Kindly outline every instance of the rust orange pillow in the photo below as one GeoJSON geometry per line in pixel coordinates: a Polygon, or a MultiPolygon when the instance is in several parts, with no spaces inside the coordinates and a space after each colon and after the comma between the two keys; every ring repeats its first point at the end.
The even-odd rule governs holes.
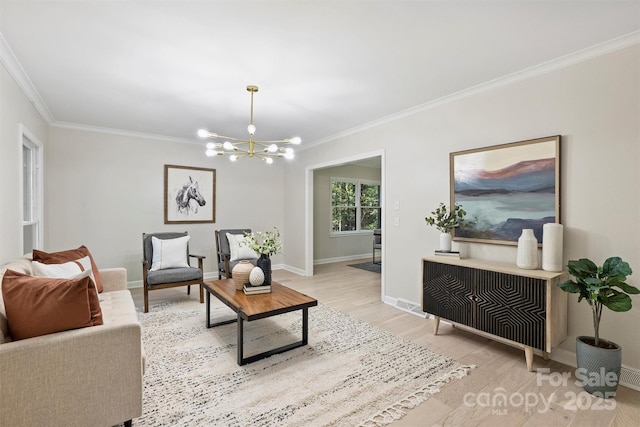
{"type": "Polygon", "coordinates": [[[2,292],[4,301],[9,333],[14,340],[19,340],[67,330],[103,324],[101,311],[96,291],[91,279],[88,274],[84,274],[77,278],[67,279],[36,277],[16,272],[8,269],[3,276],[2,285],[2,292]]]}
{"type": "Polygon", "coordinates": [[[83,245],[76,249],[62,251],[49,253],[34,249],[33,252],[33,260],[46,264],[61,264],[72,261],[76,261],[86,256],[89,256],[93,273],[99,294],[103,292],[103,283],[98,269],[92,256],[87,247],[83,245]]]}

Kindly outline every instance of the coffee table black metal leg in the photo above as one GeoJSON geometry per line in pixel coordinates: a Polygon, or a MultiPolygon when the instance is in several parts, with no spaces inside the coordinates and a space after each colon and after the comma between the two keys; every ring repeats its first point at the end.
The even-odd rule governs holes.
{"type": "Polygon", "coordinates": [[[302,317],[302,345],[307,345],[308,341],[308,308],[303,308],[302,317]]]}
{"type": "Polygon", "coordinates": [[[238,312],[237,321],[237,361],[238,365],[243,365],[245,364],[243,356],[243,319],[238,312]]]}
{"type": "Polygon", "coordinates": [[[300,347],[308,344],[308,308],[302,308],[302,340],[274,349],[244,358],[243,353],[243,320],[238,313],[238,328],[237,335],[238,339],[237,344],[237,357],[238,365],[242,366],[256,361],[300,347]]]}
{"type": "Polygon", "coordinates": [[[210,292],[206,291],[206,326],[207,328],[211,328],[210,315],[210,300],[211,296],[210,292]]]}

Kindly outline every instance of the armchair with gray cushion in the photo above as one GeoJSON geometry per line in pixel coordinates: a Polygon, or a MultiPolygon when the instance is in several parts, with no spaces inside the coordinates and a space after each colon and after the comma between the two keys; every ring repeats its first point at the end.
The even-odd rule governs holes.
{"type": "Polygon", "coordinates": [[[200,293],[200,302],[204,303],[203,282],[203,262],[204,256],[189,254],[188,239],[186,245],[181,247],[179,252],[185,251],[185,257],[180,253],[167,253],[167,260],[172,261],[171,256],[180,258],[177,262],[161,264],[159,269],[154,268],[154,250],[153,237],[165,241],[169,244],[178,241],[173,240],[188,236],[188,232],[164,232],[160,233],[143,233],[143,262],[144,308],[144,313],[148,312],[148,292],[151,290],[163,289],[182,286],[188,286],[187,293],[190,294],[190,285],[198,285],[200,293]],[[191,257],[198,259],[198,267],[191,267],[190,262],[191,257]]]}
{"type": "Polygon", "coordinates": [[[255,266],[258,258],[257,254],[253,254],[248,257],[246,252],[253,252],[244,247],[239,248],[242,249],[239,254],[232,254],[232,249],[227,234],[230,234],[236,236],[243,236],[245,232],[250,234],[252,229],[246,228],[244,229],[230,229],[216,230],[215,234],[218,262],[218,278],[221,279],[223,275],[227,279],[232,278],[232,271],[234,266],[238,264],[239,261],[244,260],[250,261],[255,266]]]}

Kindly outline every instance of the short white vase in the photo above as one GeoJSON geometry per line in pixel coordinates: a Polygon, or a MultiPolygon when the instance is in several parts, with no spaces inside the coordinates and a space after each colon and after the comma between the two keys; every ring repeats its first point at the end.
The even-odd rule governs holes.
{"type": "Polygon", "coordinates": [[[517,253],[517,267],[524,269],[538,269],[538,242],[533,232],[533,229],[523,229],[521,235],[518,240],[517,253]]]}
{"type": "Polygon", "coordinates": [[[452,237],[450,233],[442,233],[440,234],[439,243],[439,250],[445,252],[450,252],[452,247],[452,237]]]}

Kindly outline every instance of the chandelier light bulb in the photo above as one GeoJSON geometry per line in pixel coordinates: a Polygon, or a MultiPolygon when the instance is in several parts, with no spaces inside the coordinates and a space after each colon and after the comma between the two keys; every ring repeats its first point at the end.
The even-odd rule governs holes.
{"type": "Polygon", "coordinates": [[[287,159],[293,159],[294,157],[294,150],[291,148],[289,147],[285,149],[285,152],[283,157],[287,159]]]}
{"type": "Polygon", "coordinates": [[[216,148],[216,144],[212,142],[210,142],[206,144],[206,148],[209,150],[212,150],[216,148]]]}
{"type": "Polygon", "coordinates": [[[247,126],[247,129],[249,134],[253,136],[255,134],[256,130],[256,129],[255,125],[251,124],[247,126]]]}
{"type": "Polygon", "coordinates": [[[208,148],[205,152],[206,156],[211,157],[216,155],[217,154],[215,150],[212,148],[208,148]]]}
{"type": "Polygon", "coordinates": [[[234,162],[238,160],[238,156],[234,154],[235,155],[231,155],[230,157],[230,161],[234,162]]]}
{"type": "Polygon", "coordinates": [[[271,153],[274,153],[278,151],[278,146],[275,144],[271,144],[270,146],[269,144],[267,151],[271,153]]]}
{"type": "Polygon", "coordinates": [[[205,138],[209,136],[209,132],[207,130],[203,129],[199,129],[197,132],[197,135],[201,138],[205,138]]]}
{"type": "Polygon", "coordinates": [[[301,138],[296,136],[296,137],[291,138],[290,141],[291,144],[298,145],[301,143],[301,138]]]}
{"type": "Polygon", "coordinates": [[[226,150],[233,150],[234,148],[233,144],[229,141],[225,141],[222,147],[226,150]]]}
{"type": "Polygon", "coordinates": [[[273,158],[269,157],[265,158],[266,163],[268,164],[272,164],[273,162],[273,158]]]}

